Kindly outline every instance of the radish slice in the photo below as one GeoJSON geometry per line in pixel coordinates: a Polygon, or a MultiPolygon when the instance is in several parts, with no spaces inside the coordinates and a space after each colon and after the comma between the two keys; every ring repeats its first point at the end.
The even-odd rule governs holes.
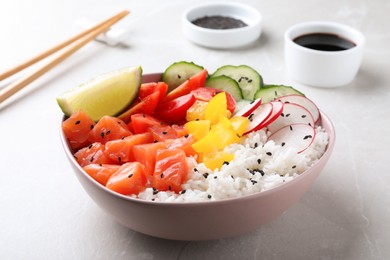
{"type": "Polygon", "coordinates": [[[313,127],[306,124],[291,124],[293,125],[288,125],[280,129],[269,137],[268,140],[273,140],[275,143],[284,147],[294,147],[300,153],[307,149],[312,143],[315,137],[316,133],[313,127]]]}
{"type": "Polygon", "coordinates": [[[262,99],[260,98],[255,100],[250,102],[250,103],[240,110],[235,113],[234,116],[242,116],[247,117],[256,109],[261,105],[262,99]]]}
{"type": "Polygon", "coordinates": [[[250,129],[243,135],[245,135],[253,131],[256,131],[260,129],[259,126],[261,126],[264,121],[267,120],[272,113],[273,107],[271,103],[268,103],[261,105],[257,108],[248,116],[249,122],[248,128],[246,129],[250,129]]]}
{"type": "Polygon", "coordinates": [[[265,120],[259,128],[260,129],[267,126],[276,120],[281,114],[283,110],[284,105],[283,102],[277,101],[271,101],[270,103],[272,104],[273,108],[271,115],[269,116],[267,120],[265,120]]]}
{"type": "Polygon", "coordinates": [[[272,132],[273,133],[284,127],[288,125],[295,124],[299,124],[299,123],[308,125],[313,127],[315,125],[314,122],[313,118],[310,112],[305,108],[299,105],[291,103],[285,103],[284,102],[283,111],[277,119],[273,122],[267,126],[268,130],[272,132]]]}
{"type": "Polygon", "coordinates": [[[291,94],[293,95],[288,95],[277,98],[276,100],[280,101],[284,103],[292,103],[300,105],[307,109],[312,115],[314,122],[317,123],[320,117],[319,109],[318,108],[313,101],[312,101],[306,97],[301,95],[291,94]]]}

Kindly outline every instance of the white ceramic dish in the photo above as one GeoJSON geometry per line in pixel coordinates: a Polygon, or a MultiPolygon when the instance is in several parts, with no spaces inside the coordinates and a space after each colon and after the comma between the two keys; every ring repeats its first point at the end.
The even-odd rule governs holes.
{"type": "Polygon", "coordinates": [[[288,72],[295,79],[300,82],[311,86],[320,87],[336,87],[343,86],[351,82],[358,72],[363,56],[363,49],[365,42],[365,38],[363,34],[357,30],[344,24],[326,21],[312,21],[298,24],[291,27],[286,31],[284,36],[285,46],[285,60],[288,72]],[[313,34],[315,33],[333,34],[353,42],[356,46],[349,49],[338,51],[330,51],[316,50],[301,46],[294,42],[294,39],[303,35],[313,34]]]}
{"type": "MultiPolygon", "coordinates": [[[[86,173],[74,158],[62,129],[61,132],[61,140],[66,154],[71,166],[81,185],[98,206],[115,220],[124,226],[139,232],[158,237],[177,240],[208,240],[239,235],[251,231],[276,218],[299,200],[307,191],[325,166],[333,150],[335,141],[335,133],[332,122],[321,112],[321,123],[329,135],[329,141],[326,151],[318,161],[306,171],[299,176],[287,183],[266,191],[236,198],[217,201],[193,202],[189,203],[171,202],[158,202],[146,201],[125,196],[112,191],[99,184],[86,173]]],[[[162,73],[148,74],[143,76],[143,82],[153,82],[161,80],[162,73]]]]}
{"type": "Polygon", "coordinates": [[[240,47],[248,44],[258,39],[261,34],[261,24],[262,16],[256,9],[250,6],[238,3],[220,2],[222,3],[208,3],[194,6],[185,11],[182,18],[182,27],[184,35],[190,40],[195,43],[202,46],[214,48],[219,48],[223,49],[240,47]],[[206,16],[216,16],[214,15],[226,16],[241,20],[247,24],[248,26],[234,29],[209,29],[198,26],[192,23],[193,20],[206,16]]]}

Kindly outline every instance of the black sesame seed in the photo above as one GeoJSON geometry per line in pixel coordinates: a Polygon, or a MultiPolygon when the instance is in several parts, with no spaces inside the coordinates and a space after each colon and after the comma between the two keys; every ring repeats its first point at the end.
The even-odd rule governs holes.
{"type": "Polygon", "coordinates": [[[160,178],[163,178],[164,176],[164,174],[162,172],[160,175],[160,178]]]}
{"type": "Polygon", "coordinates": [[[75,122],[75,126],[76,125],[80,124],[80,120],[78,120],[75,122]]]}
{"type": "Polygon", "coordinates": [[[208,173],[204,173],[203,176],[205,178],[207,178],[209,174],[208,173]]]}
{"type": "Polygon", "coordinates": [[[266,152],[266,153],[268,156],[272,156],[272,153],[270,152],[266,152]]]}
{"type": "Polygon", "coordinates": [[[253,170],[257,173],[261,173],[263,171],[259,169],[255,169],[253,170]]]}
{"type": "Polygon", "coordinates": [[[209,193],[208,195],[208,199],[211,199],[212,197],[209,193]]]}
{"type": "Polygon", "coordinates": [[[288,117],[291,115],[289,114],[284,115],[287,117],[288,117]]]}
{"type": "Polygon", "coordinates": [[[100,135],[103,139],[104,137],[104,132],[101,132],[100,135]]]}
{"type": "Polygon", "coordinates": [[[110,134],[111,132],[109,129],[106,133],[106,135],[110,134]]]}
{"type": "Polygon", "coordinates": [[[131,178],[133,175],[134,174],[130,174],[129,173],[128,178],[131,178]]]}
{"type": "Polygon", "coordinates": [[[90,144],[88,147],[88,149],[91,149],[93,146],[93,144],[90,144]]]}
{"type": "Polygon", "coordinates": [[[285,142],[282,142],[281,144],[282,148],[285,144],[285,142]]]}
{"type": "Polygon", "coordinates": [[[305,118],[306,118],[307,115],[303,115],[300,117],[305,118]]]}
{"type": "Polygon", "coordinates": [[[157,143],[159,141],[157,140],[153,140],[154,143],[157,143]]]}
{"type": "Polygon", "coordinates": [[[257,148],[258,147],[258,143],[257,142],[254,144],[254,148],[257,148]]]}
{"type": "Polygon", "coordinates": [[[249,78],[248,83],[250,83],[254,80],[250,79],[249,78]]]}
{"type": "Polygon", "coordinates": [[[94,158],[92,155],[89,160],[91,162],[93,162],[94,158]]]}
{"type": "Polygon", "coordinates": [[[181,79],[181,75],[179,74],[176,76],[180,79],[181,79]]]}
{"type": "Polygon", "coordinates": [[[214,176],[214,179],[217,179],[218,176],[214,176]]]}
{"type": "Polygon", "coordinates": [[[255,180],[251,180],[251,181],[253,185],[257,183],[257,181],[255,180]]]}
{"type": "Polygon", "coordinates": [[[169,192],[170,191],[172,190],[170,184],[168,187],[169,192]]]}
{"type": "Polygon", "coordinates": [[[189,134],[184,135],[185,138],[188,138],[189,136],[189,134]]]}
{"type": "Polygon", "coordinates": [[[165,131],[163,131],[162,134],[166,135],[168,133],[165,131]]]}
{"type": "Polygon", "coordinates": [[[306,135],[303,139],[305,140],[309,138],[312,138],[312,135],[306,135]]]}
{"type": "Polygon", "coordinates": [[[99,165],[100,166],[102,166],[101,162],[99,165]]]}
{"type": "Polygon", "coordinates": [[[179,193],[183,194],[186,193],[186,190],[183,190],[179,193]]]}
{"type": "Polygon", "coordinates": [[[198,169],[196,168],[193,169],[194,172],[198,172],[198,169]]]}
{"type": "Polygon", "coordinates": [[[228,161],[224,161],[223,164],[224,165],[229,165],[229,162],[228,161]]]}
{"type": "Polygon", "coordinates": [[[91,131],[94,127],[94,125],[90,125],[90,126],[91,131]]]}
{"type": "Polygon", "coordinates": [[[121,163],[121,157],[119,157],[117,158],[119,163],[121,163]]]}
{"type": "Polygon", "coordinates": [[[152,190],[153,188],[153,195],[155,195],[159,192],[158,191],[157,189],[153,187],[152,190]]]}
{"type": "Polygon", "coordinates": [[[277,91],[274,91],[275,96],[279,95],[278,94],[277,91]]]}
{"type": "Polygon", "coordinates": [[[257,171],[262,175],[260,176],[264,176],[265,174],[266,173],[262,170],[257,171]]]}
{"type": "Polygon", "coordinates": [[[260,157],[257,161],[258,164],[261,164],[261,160],[260,157]]]}
{"type": "Polygon", "coordinates": [[[292,169],[294,169],[298,166],[294,165],[293,164],[292,169]]]}
{"type": "Polygon", "coordinates": [[[281,117],[284,117],[284,113],[281,113],[281,117]]]}
{"type": "Polygon", "coordinates": [[[289,127],[291,131],[293,130],[292,126],[290,125],[289,127]]]}
{"type": "Polygon", "coordinates": [[[125,136],[123,136],[122,135],[121,140],[124,140],[125,136]]]}

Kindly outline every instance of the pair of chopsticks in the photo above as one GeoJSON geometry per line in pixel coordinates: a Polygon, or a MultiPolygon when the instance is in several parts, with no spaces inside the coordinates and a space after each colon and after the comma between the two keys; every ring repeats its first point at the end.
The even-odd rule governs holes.
{"type": "Polygon", "coordinates": [[[12,83],[0,90],[0,103],[1,103],[38,78],[75,52],[83,46],[94,39],[100,34],[106,31],[114,24],[127,15],[130,11],[125,10],[87,30],[61,43],[23,63],[0,74],[0,81],[5,79],[26,68],[62,49],[70,45],[68,49],[65,50],[55,58],[36,70],[12,83]]]}

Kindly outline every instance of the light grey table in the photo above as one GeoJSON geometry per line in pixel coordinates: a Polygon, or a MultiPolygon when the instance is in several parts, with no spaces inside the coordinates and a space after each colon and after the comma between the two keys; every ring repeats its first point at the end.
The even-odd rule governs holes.
{"type": "MultiPolygon", "coordinates": [[[[300,1],[240,1],[250,4],[262,12],[264,32],[259,40],[248,47],[234,50],[211,50],[197,46],[186,40],[181,33],[181,14],[189,5],[206,1],[92,0],[69,1],[53,0],[2,0],[0,4],[0,72],[66,39],[80,31],[74,22],[83,17],[99,21],[123,9],[130,9],[133,13],[116,26],[131,27],[132,33],[128,40],[128,48],[116,48],[93,42],[0,106],[0,259],[312,259],[390,259],[390,173],[389,169],[390,121],[390,2],[385,0],[300,1]],[[96,75],[130,65],[142,65],[145,73],[160,72],[173,62],[182,60],[193,61],[206,67],[212,72],[219,66],[227,64],[247,64],[260,71],[266,82],[294,85],[313,99],[332,120],[337,131],[337,143],[333,154],[326,168],[302,200],[274,221],[250,233],[238,237],[202,242],[169,241],[151,237],[129,230],[114,222],[98,208],[82,189],[66,160],[59,139],[59,127],[61,112],[54,99],[57,95],[96,75]],[[322,89],[312,88],[295,82],[287,75],[283,55],[283,33],[290,25],[307,20],[327,20],[345,23],[362,31],[368,37],[362,66],[355,80],[350,85],[336,89],[322,89]]],[[[0,82],[0,87],[8,84],[11,80],[0,82]]]]}

